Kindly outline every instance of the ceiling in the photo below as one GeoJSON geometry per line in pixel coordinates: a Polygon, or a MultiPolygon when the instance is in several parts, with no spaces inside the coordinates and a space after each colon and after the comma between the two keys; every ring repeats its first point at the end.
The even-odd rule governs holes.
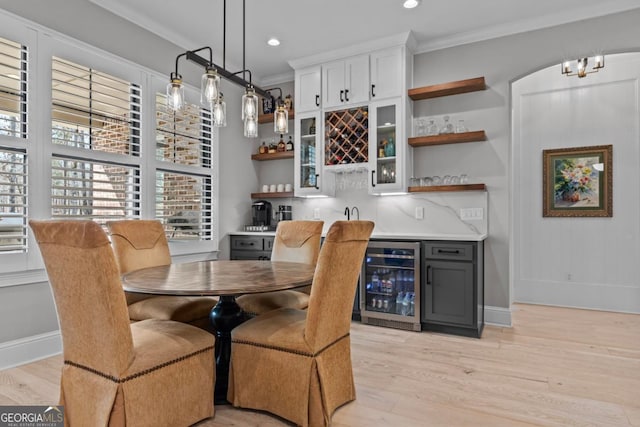
{"type": "MultiPolygon", "coordinates": [[[[417,42],[417,52],[424,52],[624,11],[640,7],[640,0],[458,0],[436,1],[423,0],[419,8],[408,10],[403,8],[401,0],[247,0],[246,5],[246,67],[251,70],[255,82],[292,80],[292,71],[287,61],[410,31],[417,42]],[[273,35],[281,40],[281,46],[271,48],[265,42],[273,35]]],[[[214,61],[222,66],[223,12],[223,0],[183,0],[179,1],[137,0],[88,0],[188,50],[210,45],[214,51],[214,61]]],[[[242,1],[229,0],[227,4],[226,67],[230,72],[242,69],[242,1]]]]}

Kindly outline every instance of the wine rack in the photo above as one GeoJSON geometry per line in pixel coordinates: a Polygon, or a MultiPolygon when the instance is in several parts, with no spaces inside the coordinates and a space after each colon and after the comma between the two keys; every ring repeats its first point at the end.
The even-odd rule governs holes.
{"type": "Polygon", "coordinates": [[[356,108],[329,112],[325,113],[325,165],[352,164],[368,163],[368,108],[364,106],[356,108]]]}

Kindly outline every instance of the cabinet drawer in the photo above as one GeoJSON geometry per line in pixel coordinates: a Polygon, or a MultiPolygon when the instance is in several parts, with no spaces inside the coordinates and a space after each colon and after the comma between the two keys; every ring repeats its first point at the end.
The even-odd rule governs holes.
{"type": "Polygon", "coordinates": [[[232,251],[230,257],[231,260],[270,260],[271,255],[271,251],[249,251],[242,250],[238,251],[232,251]]]}
{"type": "Polygon", "coordinates": [[[231,239],[231,250],[242,250],[263,251],[263,237],[255,236],[233,236],[231,239]]]}
{"type": "Polygon", "coordinates": [[[455,260],[474,261],[474,250],[475,244],[473,243],[433,242],[424,242],[424,258],[429,259],[440,259],[455,260]]]}

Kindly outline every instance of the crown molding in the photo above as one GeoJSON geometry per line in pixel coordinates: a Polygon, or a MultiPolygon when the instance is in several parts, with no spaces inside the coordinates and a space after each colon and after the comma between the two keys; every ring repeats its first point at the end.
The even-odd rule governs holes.
{"type": "Polygon", "coordinates": [[[371,40],[339,49],[336,49],[318,54],[292,60],[288,61],[289,65],[294,69],[299,69],[347,57],[366,53],[382,49],[398,46],[406,46],[411,53],[415,44],[415,40],[411,31],[407,31],[402,33],[378,39],[371,40]]]}

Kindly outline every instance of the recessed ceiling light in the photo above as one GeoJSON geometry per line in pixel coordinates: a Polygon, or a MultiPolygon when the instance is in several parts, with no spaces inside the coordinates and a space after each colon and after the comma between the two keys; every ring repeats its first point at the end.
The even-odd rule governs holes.
{"type": "Polygon", "coordinates": [[[280,44],[280,42],[277,38],[273,37],[267,41],[267,44],[270,46],[279,46],[280,44]]]}
{"type": "Polygon", "coordinates": [[[409,9],[415,8],[416,7],[420,4],[420,0],[405,0],[403,4],[403,7],[409,9]]]}

